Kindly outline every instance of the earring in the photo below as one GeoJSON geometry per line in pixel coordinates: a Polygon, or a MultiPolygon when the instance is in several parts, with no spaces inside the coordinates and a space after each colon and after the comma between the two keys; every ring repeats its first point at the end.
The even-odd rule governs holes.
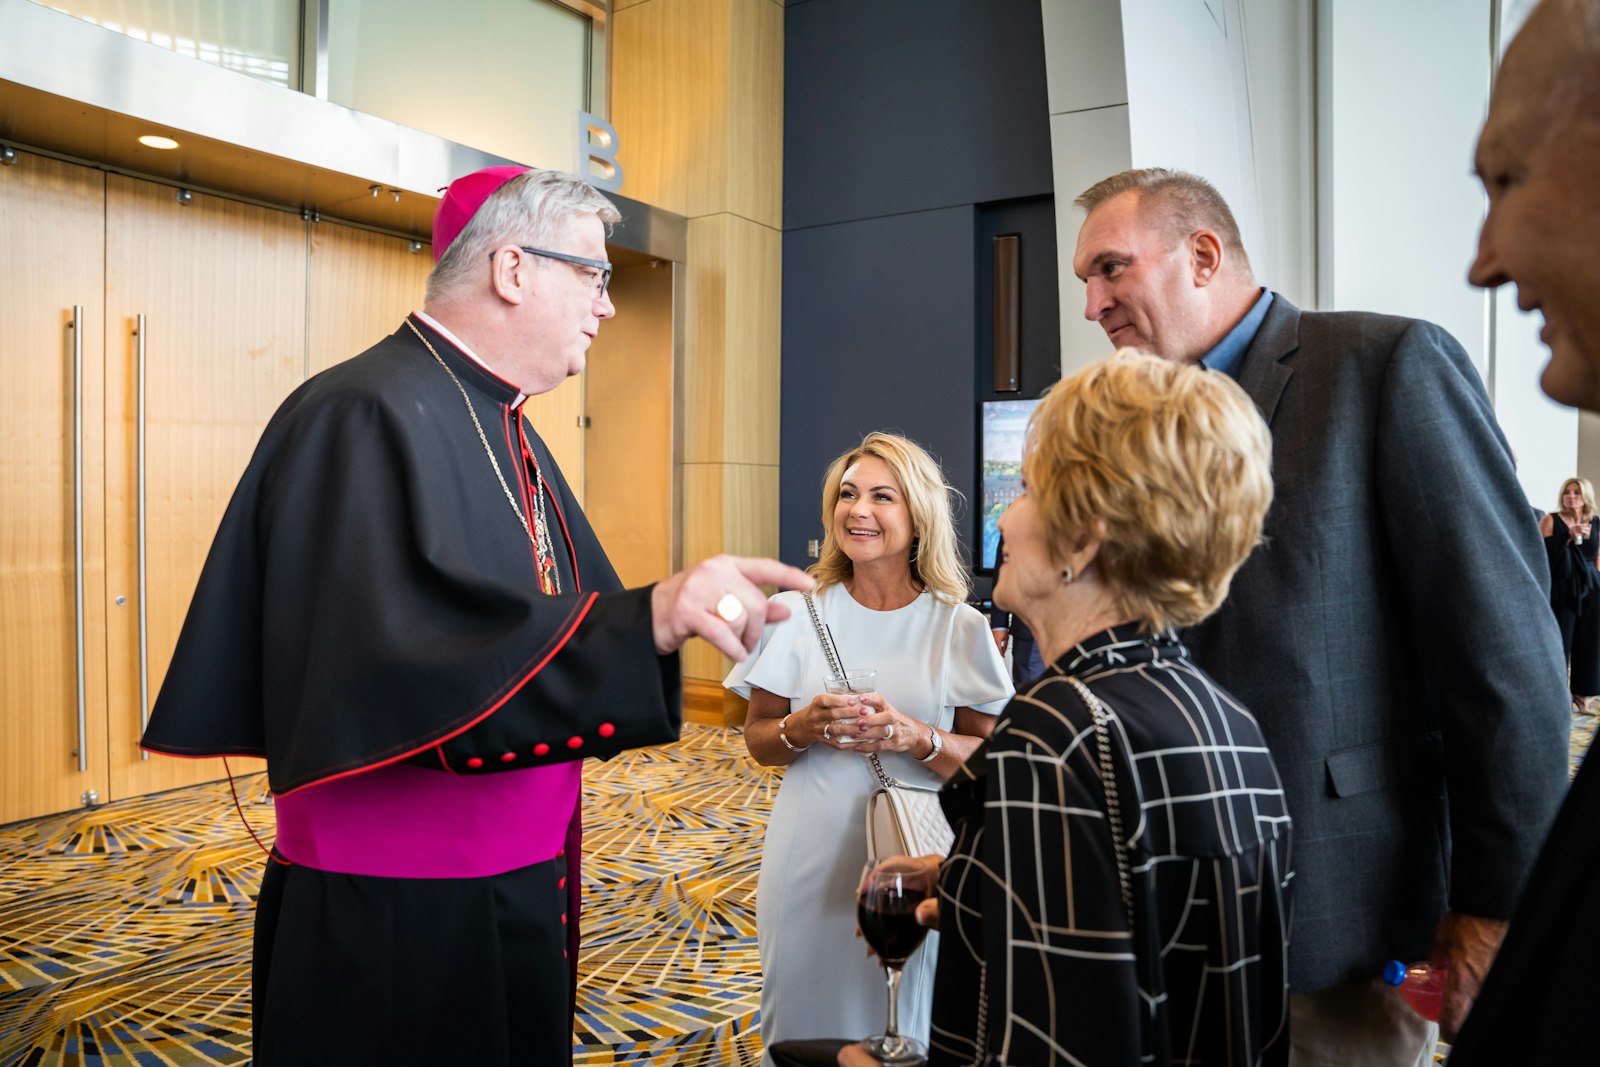
{"type": "Polygon", "coordinates": [[[1073,582],[1075,574],[1074,570],[1070,565],[1063,570],[1062,574],[1063,584],[1070,584],[1073,582]]]}

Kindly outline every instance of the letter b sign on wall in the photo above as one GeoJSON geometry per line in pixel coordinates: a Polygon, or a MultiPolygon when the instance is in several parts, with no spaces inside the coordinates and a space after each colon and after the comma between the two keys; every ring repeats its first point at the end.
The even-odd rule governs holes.
{"type": "Polygon", "coordinates": [[[615,128],[608,122],[584,111],[579,111],[579,123],[578,168],[580,176],[598,189],[611,192],[619,191],[623,183],[623,170],[617,159],[619,141],[615,128]]]}

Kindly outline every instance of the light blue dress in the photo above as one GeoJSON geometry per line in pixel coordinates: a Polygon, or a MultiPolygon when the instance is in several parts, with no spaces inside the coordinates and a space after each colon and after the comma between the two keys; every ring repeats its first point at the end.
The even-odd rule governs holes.
{"type": "MultiPolygon", "coordinates": [[[[876,781],[866,756],[817,744],[788,766],[768,824],[757,894],[758,933],[764,974],[761,1014],[763,1043],[810,1038],[861,1038],[883,1031],[886,1010],[883,969],[856,936],[855,892],[866,857],[865,805],[876,781]]],[[[926,592],[904,608],[879,612],[860,606],[841,585],[815,596],[819,615],[831,630],[845,669],[875,668],[877,689],[903,714],[951,731],[957,706],[997,715],[1014,690],[984,616],[970,606],[945,603],[926,592]]],[[[789,619],[766,627],[757,650],[725,679],[724,686],[748,698],[753,687],[789,699],[791,711],[803,708],[821,691],[828,667],[801,594],[784,591],[772,599],[790,609],[789,619]]],[[[900,1032],[927,1041],[938,934],[931,934],[905,967],[900,996],[900,1032]]],[[[943,781],[909,754],[896,752],[879,755],[887,773],[906,785],[937,790],[943,781]]]]}

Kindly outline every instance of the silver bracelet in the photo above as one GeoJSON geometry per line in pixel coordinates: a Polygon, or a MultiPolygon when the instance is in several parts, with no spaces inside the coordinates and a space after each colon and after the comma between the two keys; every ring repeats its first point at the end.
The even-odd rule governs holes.
{"type": "Polygon", "coordinates": [[[938,757],[942,750],[942,736],[937,728],[930,724],[930,742],[932,746],[930,753],[924,757],[918,757],[919,762],[926,764],[931,762],[938,757]]]}
{"type": "Polygon", "coordinates": [[[783,717],[779,722],[778,726],[780,739],[787,748],[794,752],[802,752],[808,749],[811,745],[801,746],[796,746],[788,740],[785,731],[786,724],[793,711],[783,717]]]}

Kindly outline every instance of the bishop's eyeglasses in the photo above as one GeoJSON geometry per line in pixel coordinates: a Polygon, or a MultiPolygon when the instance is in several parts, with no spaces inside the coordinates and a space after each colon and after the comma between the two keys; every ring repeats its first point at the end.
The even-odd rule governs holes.
{"type": "Polygon", "coordinates": [[[556,260],[591,269],[594,273],[584,272],[584,277],[594,285],[594,298],[598,300],[606,291],[614,266],[609,262],[576,256],[570,254],[527,247],[519,246],[522,252],[529,254],[556,260]]]}

